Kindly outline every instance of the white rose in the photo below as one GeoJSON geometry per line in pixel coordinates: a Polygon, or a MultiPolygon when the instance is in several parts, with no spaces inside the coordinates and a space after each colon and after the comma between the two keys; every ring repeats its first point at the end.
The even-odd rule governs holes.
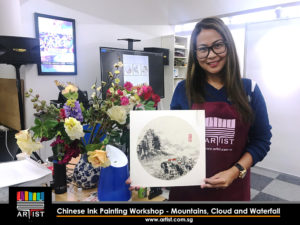
{"type": "Polygon", "coordinates": [[[66,133],[67,133],[71,140],[79,139],[84,136],[83,128],[80,122],[74,118],[72,117],[70,117],[65,119],[64,125],[66,133]]]}
{"type": "Polygon", "coordinates": [[[107,110],[107,113],[111,120],[117,121],[118,123],[123,125],[124,124],[126,123],[127,113],[126,109],[124,107],[120,106],[113,106],[107,110]]]}
{"type": "Polygon", "coordinates": [[[31,155],[33,151],[36,151],[42,148],[43,146],[41,143],[33,140],[32,136],[28,130],[21,130],[21,131],[14,135],[17,140],[17,144],[22,151],[23,152],[29,155],[31,155]]]}

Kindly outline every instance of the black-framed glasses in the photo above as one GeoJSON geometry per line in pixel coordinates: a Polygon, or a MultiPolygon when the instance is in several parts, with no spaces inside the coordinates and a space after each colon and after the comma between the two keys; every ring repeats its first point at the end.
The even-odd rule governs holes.
{"type": "Polygon", "coordinates": [[[222,41],[215,43],[211,46],[210,47],[204,46],[199,47],[195,50],[198,58],[201,59],[207,58],[211,50],[217,55],[227,52],[225,51],[227,50],[226,43],[222,41]]]}

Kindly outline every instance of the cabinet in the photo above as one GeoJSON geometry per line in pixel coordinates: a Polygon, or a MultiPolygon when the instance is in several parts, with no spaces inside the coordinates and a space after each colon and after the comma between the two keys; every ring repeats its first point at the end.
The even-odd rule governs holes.
{"type": "MultiPolygon", "coordinates": [[[[162,48],[167,48],[170,50],[169,59],[169,63],[170,61],[168,68],[165,67],[165,76],[169,76],[171,78],[172,76],[171,88],[172,92],[175,89],[178,83],[186,78],[187,66],[188,62],[189,46],[189,37],[170,35],[171,36],[166,36],[162,37],[162,48]]],[[[169,85],[169,81],[167,85],[169,85]]]]}

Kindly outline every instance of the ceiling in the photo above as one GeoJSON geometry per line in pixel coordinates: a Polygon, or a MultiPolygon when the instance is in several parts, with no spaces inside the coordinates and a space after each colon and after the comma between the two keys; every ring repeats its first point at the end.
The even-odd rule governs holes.
{"type": "Polygon", "coordinates": [[[226,15],[244,11],[253,10],[283,4],[288,4],[300,1],[292,0],[259,0],[261,1],[253,0],[172,0],[47,0],[49,1],[89,15],[115,24],[138,25],[169,25],[180,24],[188,22],[195,21],[208,16],[215,16],[226,15]]]}

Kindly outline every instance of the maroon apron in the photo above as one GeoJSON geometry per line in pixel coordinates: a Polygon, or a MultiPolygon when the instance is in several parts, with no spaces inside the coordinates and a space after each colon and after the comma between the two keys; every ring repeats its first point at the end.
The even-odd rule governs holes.
{"type": "MultiPolygon", "coordinates": [[[[238,112],[236,110],[233,106],[225,102],[206,102],[202,104],[193,104],[192,109],[201,109],[205,110],[206,124],[206,177],[209,178],[217,173],[231,168],[241,158],[245,151],[245,149],[248,139],[248,133],[250,125],[243,123],[239,118],[238,112]]],[[[235,179],[231,185],[224,189],[206,188],[202,190],[200,186],[194,186],[172,187],[170,193],[169,200],[172,201],[250,201],[250,171],[248,170],[244,179],[235,179]]]]}

